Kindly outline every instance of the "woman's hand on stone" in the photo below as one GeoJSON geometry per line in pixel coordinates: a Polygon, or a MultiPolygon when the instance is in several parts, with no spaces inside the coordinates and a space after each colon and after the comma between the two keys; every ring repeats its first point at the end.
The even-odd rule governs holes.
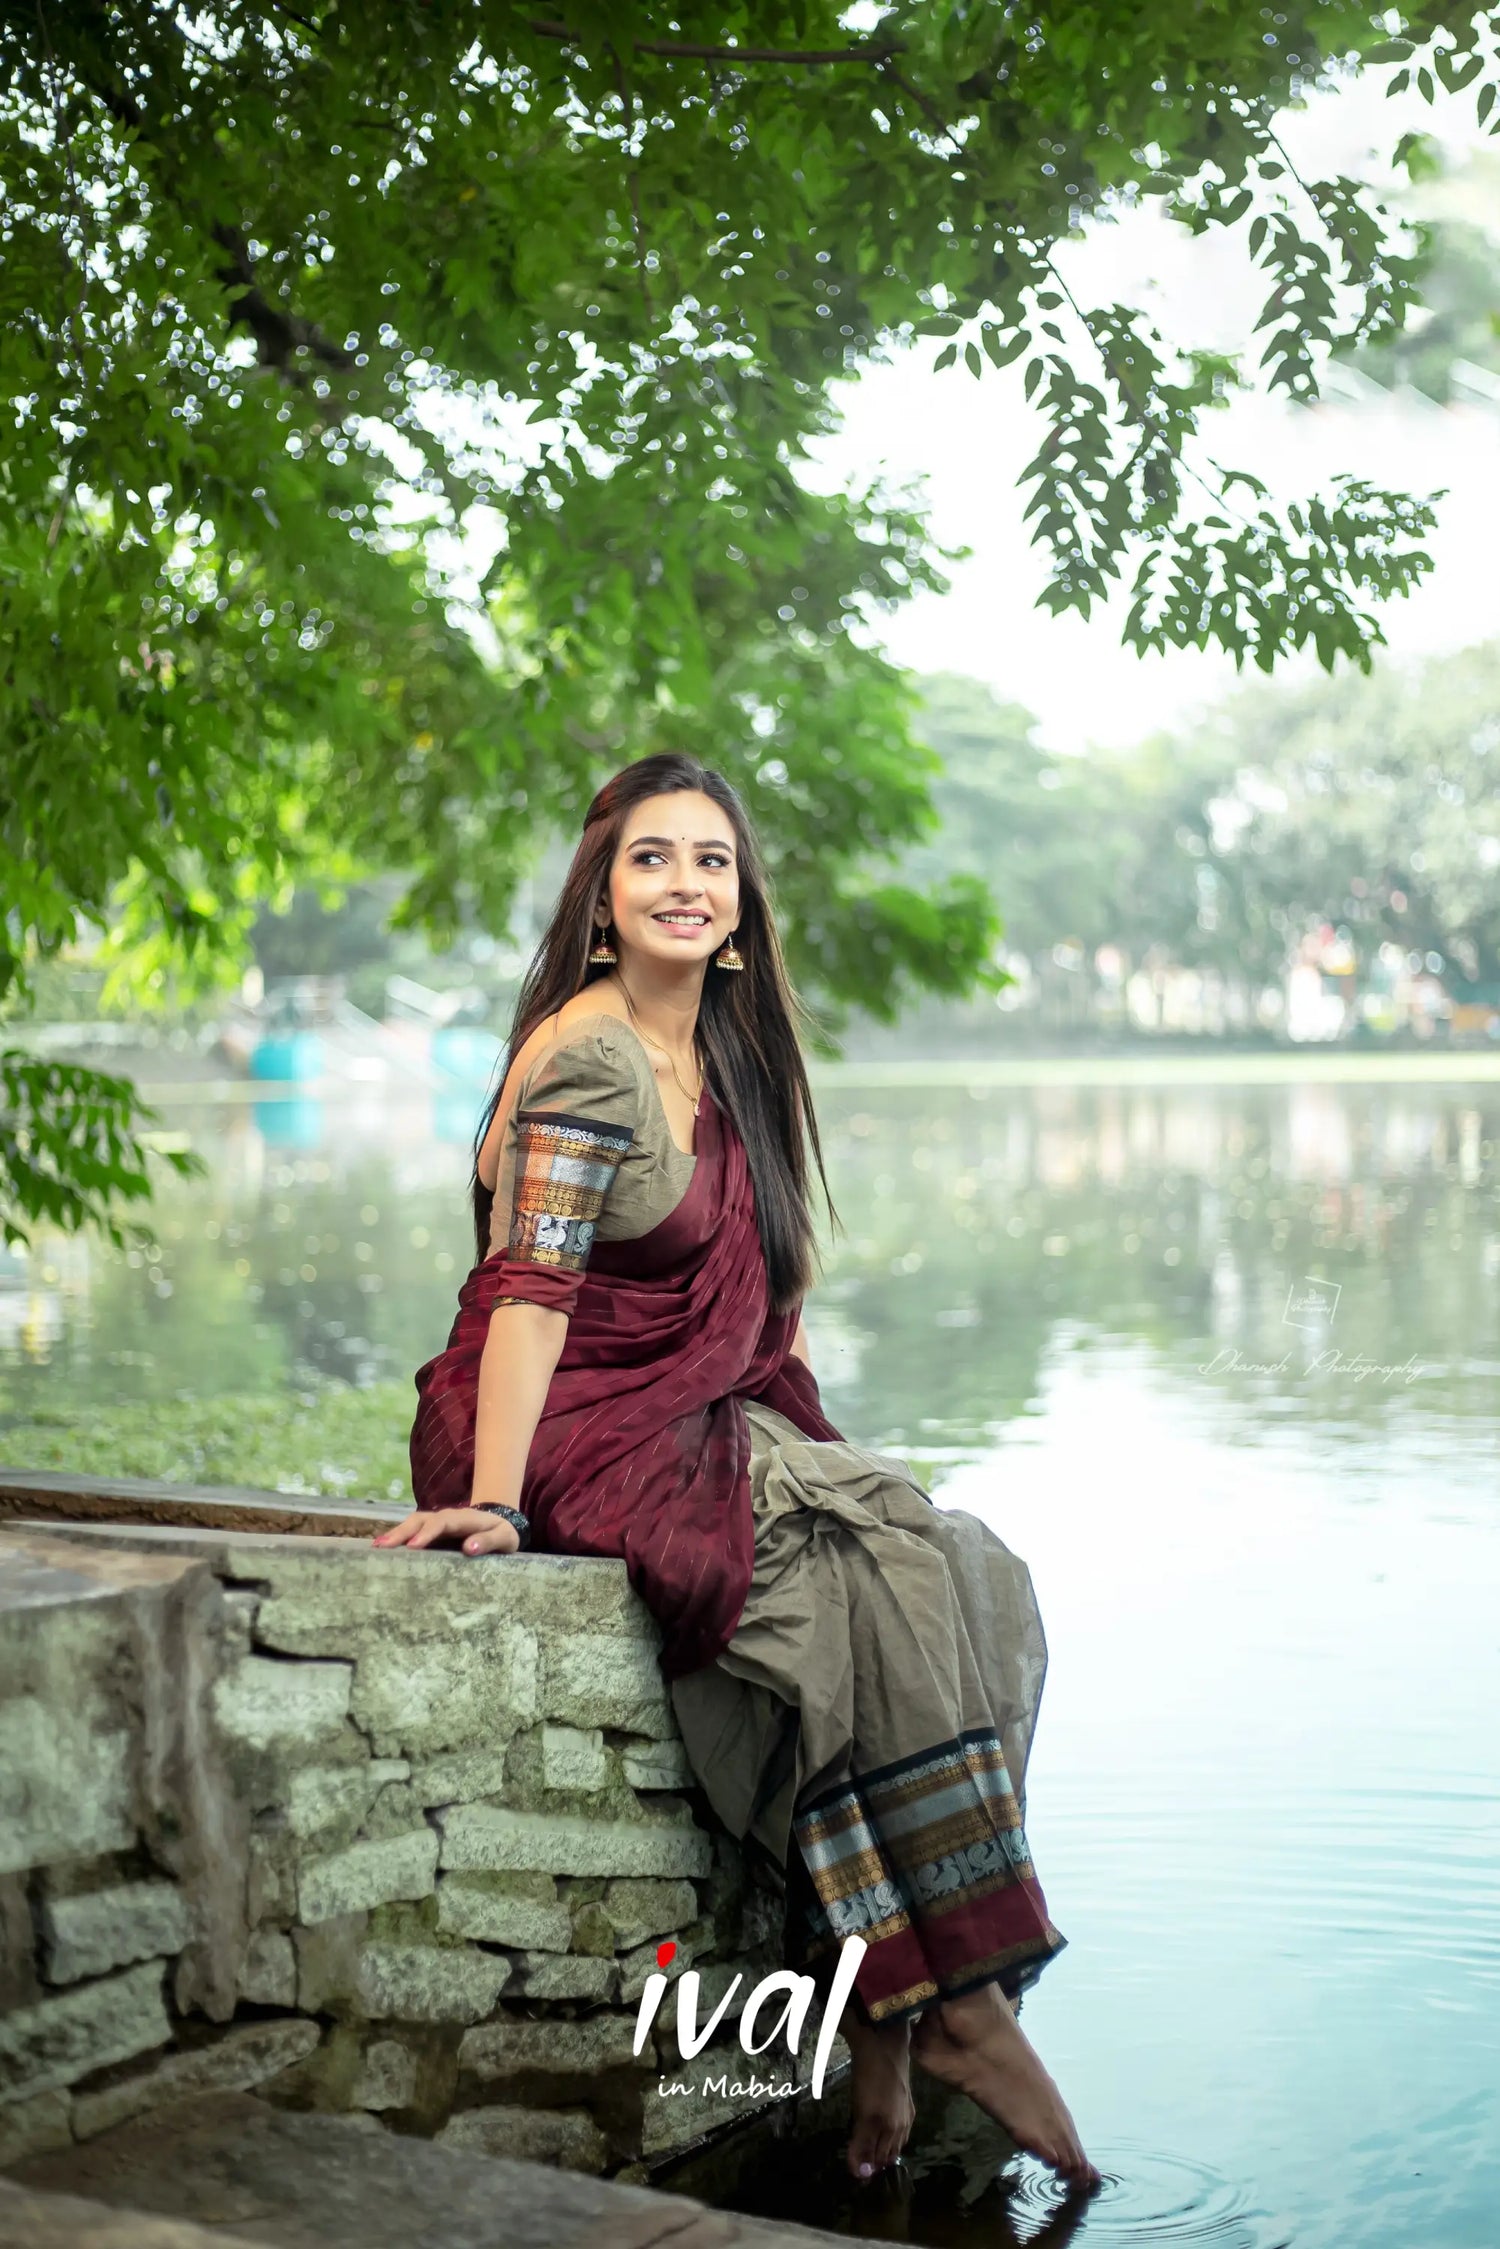
{"type": "Polygon", "coordinates": [[[449,1508],[414,1512],[398,1524],[373,1537],[372,1544],[385,1547],[404,1545],[418,1549],[460,1541],[465,1554],[506,1553],[518,1550],[521,1538],[516,1526],[503,1517],[474,1508],[449,1508]]]}

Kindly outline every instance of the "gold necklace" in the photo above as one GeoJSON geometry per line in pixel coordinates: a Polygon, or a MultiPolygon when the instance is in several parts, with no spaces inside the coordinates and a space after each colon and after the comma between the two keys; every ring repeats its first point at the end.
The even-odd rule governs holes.
{"type": "Polygon", "coordinates": [[[694,1117],[699,1115],[703,1081],[703,1073],[700,1064],[700,1083],[698,1096],[691,1095],[683,1084],[670,1051],[644,1031],[623,979],[619,979],[621,989],[634,1024],[640,1036],[666,1056],[678,1088],[691,1103],[694,1117]]]}

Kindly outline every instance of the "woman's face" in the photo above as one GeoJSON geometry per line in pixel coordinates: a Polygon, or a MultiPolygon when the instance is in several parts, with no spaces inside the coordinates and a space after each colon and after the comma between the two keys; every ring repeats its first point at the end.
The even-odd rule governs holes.
{"type": "Polygon", "coordinates": [[[708,962],[738,924],[739,874],[732,822],[714,800],[698,791],[676,791],[643,800],[627,815],[611,875],[610,908],[618,947],[660,962],[708,962]],[[664,918],[675,912],[687,918],[677,922],[664,918]]]}

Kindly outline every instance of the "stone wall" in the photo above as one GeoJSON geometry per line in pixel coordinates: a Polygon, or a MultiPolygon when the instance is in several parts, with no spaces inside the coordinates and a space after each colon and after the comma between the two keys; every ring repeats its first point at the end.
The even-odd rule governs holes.
{"type": "MultiPolygon", "coordinates": [[[[648,2164],[759,2105],[765,2094],[658,2094],[658,2075],[752,2074],[736,2038],[739,2007],[755,1979],[780,1963],[781,1898],[712,1824],[685,1760],[657,1663],[659,1631],[618,1563],[531,1555],[491,1560],[374,1550],[362,1539],[55,1520],[0,1527],[0,2165],[90,2136],[195,2090],[248,2088],[285,2107],[330,2111],[469,2149],[539,2158],[599,2174],[642,2178],[648,2164]],[[638,2058],[632,2050],[637,2004],[664,1938],[678,1947],[669,1973],[700,1969],[704,2016],[743,1973],[719,2037],[688,2065],[677,2052],[674,1999],[638,2058]]],[[[773,2076],[804,2085],[812,2071],[811,2035],[795,2065],[782,2046],[773,2076]]]]}

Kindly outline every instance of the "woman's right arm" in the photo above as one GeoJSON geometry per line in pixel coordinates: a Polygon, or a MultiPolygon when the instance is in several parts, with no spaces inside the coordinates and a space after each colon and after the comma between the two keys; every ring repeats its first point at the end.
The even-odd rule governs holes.
{"type": "Polygon", "coordinates": [[[494,1297],[477,1375],[471,1506],[421,1511],[377,1538],[375,1544],[424,1546],[461,1536],[466,1553],[515,1551],[520,1542],[514,1524],[475,1509],[499,1504],[519,1509],[528,1459],[583,1281],[604,1203],[641,1120],[644,1051],[629,1033],[603,1037],[596,1028],[550,1052],[527,1076],[517,1102],[513,1204],[506,1255],[493,1265],[494,1297]]]}
{"type": "Polygon", "coordinates": [[[519,1546],[519,1533],[506,1519],[476,1511],[481,1506],[500,1504],[519,1508],[528,1455],[567,1335],[568,1314],[539,1304],[511,1300],[492,1311],[478,1374],[474,1468],[470,1494],[472,1507],[421,1511],[374,1538],[374,1545],[422,1547],[461,1536],[465,1553],[511,1552],[519,1546]]]}
{"type": "Polygon", "coordinates": [[[527,1458],[567,1336],[569,1314],[535,1303],[515,1301],[499,1305],[491,1315],[479,1371],[475,1436],[475,1459],[470,1499],[476,1504],[503,1504],[519,1509],[527,1458]]]}

